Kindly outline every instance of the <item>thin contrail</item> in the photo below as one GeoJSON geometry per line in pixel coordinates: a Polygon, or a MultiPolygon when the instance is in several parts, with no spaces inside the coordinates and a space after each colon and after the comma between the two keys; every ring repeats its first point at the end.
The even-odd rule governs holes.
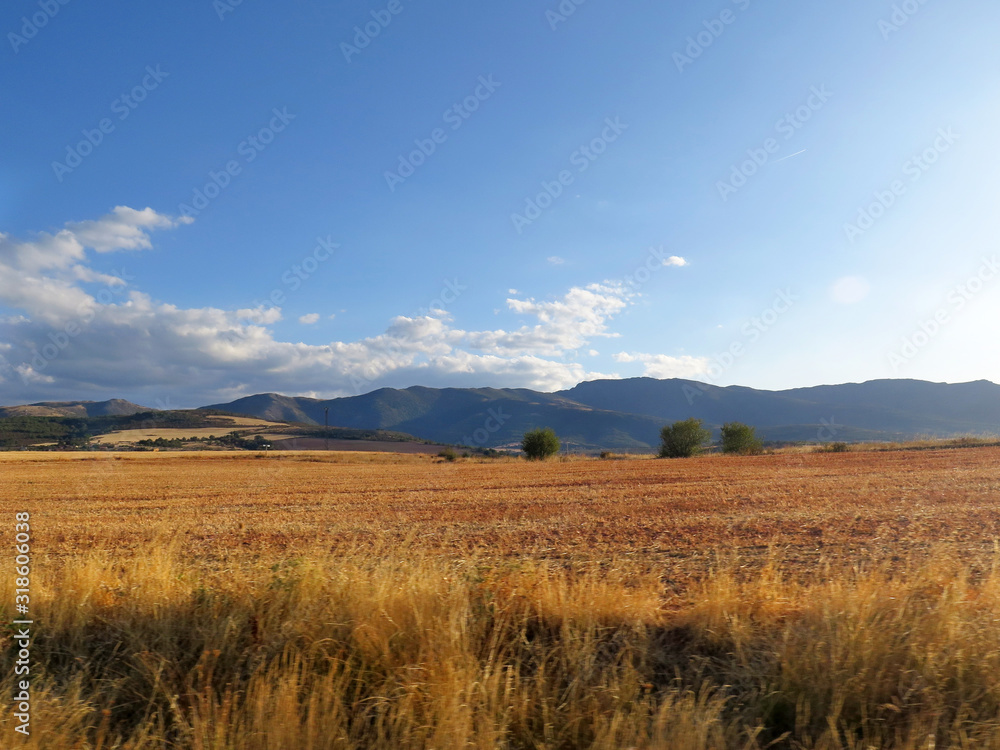
{"type": "Polygon", "coordinates": [[[775,164],[798,155],[808,150],[803,148],[803,150],[777,160],[771,163],[775,164]]]}

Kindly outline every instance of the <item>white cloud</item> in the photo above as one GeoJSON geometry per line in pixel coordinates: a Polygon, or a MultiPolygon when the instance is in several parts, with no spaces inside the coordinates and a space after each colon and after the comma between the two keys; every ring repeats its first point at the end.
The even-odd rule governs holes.
{"type": "Polygon", "coordinates": [[[173,228],[182,223],[190,223],[190,219],[177,220],[157,213],[150,208],[138,210],[120,206],[98,220],[70,223],[56,233],[40,232],[30,240],[20,241],[0,232],[0,304],[22,310],[34,318],[56,326],[88,315],[101,303],[77,285],[81,282],[98,283],[113,287],[122,287],[126,284],[121,277],[98,273],[86,266],[88,248],[104,253],[119,250],[147,249],[152,246],[147,232],[154,229],[173,228]]]}
{"type": "Polygon", "coordinates": [[[551,256],[547,258],[547,262],[552,265],[562,265],[566,263],[566,260],[558,256],[551,256]]]}
{"type": "MultiPolygon", "coordinates": [[[[129,394],[150,404],[171,398],[186,405],[204,405],[258,392],[277,391],[292,394],[351,395],[383,386],[405,387],[412,384],[523,387],[551,390],[569,387],[585,379],[618,376],[589,370],[575,360],[577,351],[596,356],[593,339],[616,337],[610,324],[637,296],[626,285],[612,282],[573,287],[561,295],[545,299],[523,298],[513,288],[507,301],[508,311],[527,319],[512,330],[464,330],[455,326],[449,316],[435,313],[391,318],[383,333],[358,340],[311,344],[278,341],[269,326],[283,319],[280,308],[224,310],[211,307],[184,309],[129,288],[120,277],[96,273],[88,266],[87,251],[141,250],[151,247],[150,230],[176,228],[183,222],[152,211],[119,207],[102,219],[68,224],[54,234],[43,233],[24,241],[0,234],[0,304],[17,312],[0,318],[0,363],[7,398],[26,401],[129,394]],[[103,294],[90,293],[82,284],[105,285],[103,294]]],[[[690,375],[700,367],[700,359],[634,355],[650,372],[690,375]]],[[[322,319],[318,312],[297,318],[308,326],[322,319]]]]}
{"type": "Polygon", "coordinates": [[[35,371],[30,365],[23,364],[13,368],[21,377],[24,382],[30,384],[36,384],[40,383],[45,384],[54,383],[55,379],[50,376],[43,375],[35,371]]]}
{"type": "Polygon", "coordinates": [[[536,317],[539,322],[533,326],[526,325],[514,331],[488,331],[464,333],[464,339],[472,349],[492,351],[510,355],[522,353],[543,356],[557,356],[580,349],[592,337],[617,337],[606,329],[608,321],[627,306],[635,294],[620,284],[605,283],[572,288],[560,299],[542,302],[531,299],[524,300],[513,298],[507,300],[508,308],[515,312],[536,317]]]}
{"type": "Polygon", "coordinates": [[[663,260],[663,266],[683,267],[688,266],[689,262],[685,258],[678,256],[671,256],[663,260]]]}
{"type": "Polygon", "coordinates": [[[690,378],[707,373],[711,361],[705,357],[694,357],[686,355],[679,357],[674,357],[666,355],[622,352],[614,356],[615,361],[622,363],[642,363],[644,367],[643,376],[665,379],[672,378],[690,378]]]}
{"type": "Polygon", "coordinates": [[[94,221],[87,221],[67,224],[67,230],[71,233],[85,246],[100,252],[110,252],[118,250],[149,249],[151,245],[147,232],[154,229],[166,229],[193,222],[192,217],[182,217],[175,219],[159,214],[149,207],[140,211],[124,206],[118,206],[113,209],[112,213],[94,221]]]}
{"type": "Polygon", "coordinates": [[[261,306],[257,308],[237,310],[236,315],[238,319],[260,325],[268,325],[282,320],[283,316],[280,308],[274,307],[269,308],[261,306]]]}

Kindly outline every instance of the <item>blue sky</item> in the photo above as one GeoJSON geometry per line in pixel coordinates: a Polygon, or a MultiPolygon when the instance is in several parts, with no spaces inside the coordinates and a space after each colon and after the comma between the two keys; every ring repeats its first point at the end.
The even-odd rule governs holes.
{"type": "Polygon", "coordinates": [[[430,4],[403,0],[357,4],[220,0],[158,5],[15,0],[0,12],[3,158],[0,162],[0,403],[123,396],[150,405],[193,406],[266,391],[322,396],[352,395],[384,386],[502,386],[555,390],[598,377],[677,377],[770,389],[892,377],[954,382],[1000,378],[998,231],[1000,7],[985,0],[776,4],[753,0],[650,4],[633,0],[430,4]]]}

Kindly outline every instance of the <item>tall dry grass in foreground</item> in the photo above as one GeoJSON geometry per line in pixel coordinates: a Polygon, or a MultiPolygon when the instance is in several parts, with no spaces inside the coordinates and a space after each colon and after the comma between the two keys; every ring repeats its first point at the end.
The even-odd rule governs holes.
{"type": "MultiPolygon", "coordinates": [[[[35,615],[33,733],[27,742],[12,733],[9,710],[2,713],[3,748],[66,749],[318,750],[328,748],[659,748],[685,750],[736,748],[1000,748],[1000,574],[997,569],[970,571],[951,558],[885,570],[831,568],[788,581],[773,564],[748,575],[730,560],[681,594],[670,594],[656,571],[617,559],[574,570],[539,561],[503,562],[425,554],[416,549],[340,549],[289,560],[241,563],[216,571],[178,555],[178,544],[164,541],[127,558],[103,551],[81,553],[34,580],[35,615]]],[[[9,647],[0,660],[0,690],[11,695],[13,664],[9,647]]],[[[12,591],[0,587],[0,602],[13,602],[12,591]]]]}

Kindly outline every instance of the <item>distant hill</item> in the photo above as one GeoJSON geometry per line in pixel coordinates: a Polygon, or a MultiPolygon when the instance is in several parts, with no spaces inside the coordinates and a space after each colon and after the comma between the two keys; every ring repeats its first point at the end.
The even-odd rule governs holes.
{"type": "Polygon", "coordinates": [[[316,412],[310,405],[322,403],[318,400],[302,397],[288,397],[273,393],[268,393],[242,398],[231,403],[232,409],[210,406],[205,408],[229,413],[246,415],[277,422],[291,422],[309,424],[323,424],[322,409],[319,410],[320,418],[317,422],[310,414],[316,412]]]}
{"type": "MultiPolygon", "coordinates": [[[[117,400],[96,404],[92,402],[52,402],[13,407],[0,407],[0,449],[43,447],[78,449],[96,444],[133,449],[137,447],[182,448],[257,449],[256,436],[277,449],[296,447],[302,449],[317,445],[342,450],[386,450],[398,452],[436,452],[442,448],[402,432],[363,428],[318,427],[287,403],[285,397],[275,396],[276,409],[284,408],[297,421],[248,419],[245,414],[231,414],[209,409],[165,410],[147,410],[125,401],[117,400]]],[[[262,406],[266,411],[269,402],[265,397],[247,400],[247,407],[262,406]]]]}
{"type": "Polygon", "coordinates": [[[956,434],[1000,432],[1000,386],[987,381],[958,384],[933,383],[914,380],[877,380],[859,384],[828,385],[771,392],[736,386],[718,387],[685,380],[636,379],[608,380],[583,383],[559,395],[598,408],[609,408],[612,403],[619,410],[648,414],[669,422],[695,415],[715,427],[732,420],[757,426],[760,432],[773,440],[791,440],[811,430],[814,434],[825,427],[838,432],[838,439],[900,439],[926,435],[943,437],[956,434]],[[862,437],[844,437],[856,433],[862,437]]]}
{"type": "Polygon", "coordinates": [[[382,389],[363,395],[324,401],[308,398],[296,398],[267,394],[205,408],[254,416],[297,413],[300,421],[320,425],[324,424],[324,410],[329,408],[329,425],[338,427],[400,431],[436,442],[484,447],[516,446],[526,430],[542,425],[556,426],[565,445],[575,449],[607,448],[642,450],[650,448],[656,442],[661,423],[653,417],[596,409],[561,396],[522,389],[475,389],[410,387],[404,390],[382,389]]]}
{"type": "Polygon", "coordinates": [[[987,381],[959,384],[943,384],[912,380],[885,380],[768,392],[739,386],[719,387],[687,380],[638,378],[586,382],[559,393],[543,393],[525,389],[460,388],[433,388],[381,389],[361,396],[324,400],[264,394],[206,408],[270,419],[279,418],[323,425],[324,409],[329,409],[330,426],[401,431],[438,442],[496,447],[515,446],[527,428],[551,426],[571,449],[652,450],[657,444],[662,425],[694,415],[716,431],[724,422],[739,421],[754,425],[765,439],[774,441],[899,440],[925,436],[945,437],[960,434],[1000,434],[1000,386],[987,381]]]}
{"type": "Polygon", "coordinates": [[[327,409],[331,429],[361,431],[369,439],[387,439],[384,433],[399,433],[440,444],[455,444],[486,448],[515,448],[526,430],[541,426],[553,427],[569,450],[653,451],[659,443],[659,430],[666,424],[693,416],[702,420],[716,433],[724,422],[738,421],[753,425],[764,439],[779,442],[877,441],[1000,433],[1000,386],[985,380],[954,385],[911,380],[884,380],[773,391],[736,386],[719,387],[688,380],[635,378],[586,382],[561,392],[547,393],[524,389],[410,387],[405,389],[385,388],[357,396],[325,400],[268,393],[183,412],[156,412],[121,399],[102,402],[51,402],[0,408],[0,419],[15,418],[0,425],[0,445],[22,445],[43,435],[58,440],[97,434],[102,430],[128,429],[129,423],[154,421],[164,427],[192,427],[205,421],[208,414],[223,412],[296,425],[301,436],[318,436],[300,425],[323,425],[327,409]],[[38,417],[67,421],[52,426],[30,421],[38,417]]]}
{"type": "MultiPolygon", "coordinates": [[[[46,409],[65,409],[70,413],[65,416],[22,414],[4,415],[0,409],[0,448],[17,448],[43,444],[66,446],[85,446],[92,437],[120,430],[149,428],[197,427],[207,423],[208,414],[198,411],[160,411],[144,409],[128,414],[97,414],[93,416],[80,415],[79,407],[92,401],[41,405],[46,409]]],[[[104,405],[95,407],[96,413],[104,409],[104,405]]],[[[16,412],[25,407],[11,407],[16,412]]],[[[118,402],[119,406],[129,402],[118,402]]]]}
{"type": "Polygon", "coordinates": [[[119,399],[112,399],[104,402],[83,401],[63,402],[41,402],[27,405],[0,407],[0,419],[11,417],[88,417],[111,416],[128,416],[133,414],[149,412],[156,410],[119,399]]]}

